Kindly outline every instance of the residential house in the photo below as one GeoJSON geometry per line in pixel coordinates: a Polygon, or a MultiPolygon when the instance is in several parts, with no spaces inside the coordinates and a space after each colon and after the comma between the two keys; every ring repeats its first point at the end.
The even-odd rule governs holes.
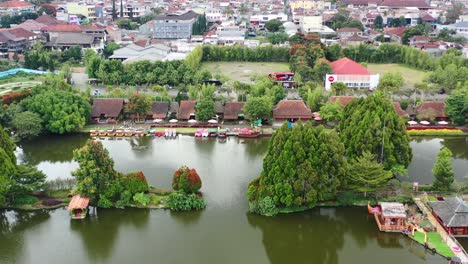
{"type": "Polygon", "coordinates": [[[445,102],[437,102],[433,101],[435,102],[423,102],[418,106],[417,106],[415,110],[417,115],[421,118],[426,119],[426,118],[431,120],[438,121],[446,121],[448,120],[448,116],[445,112],[445,102]]]}
{"type": "Polygon", "coordinates": [[[12,0],[14,1],[10,1],[0,2],[0,14],[3,15],[13,15],[30,12],[34,12],[35,8],[35,5],[29,2],[25,1],[20,1],[12,0]]]}
{"type": "Polygon", "coordinates": [[[208,22],[223,22],[227,20],[228,20],[228,16],[223,13],[220,9],[216,9],[214,8],[205,13],[207,21],[208,22]]]}
{"type": "Polygon", "coordinates": [[[96,18],[95,5],[88,4],[84,3],[70,2],[66,4],[67,13],[69,14],[76,15],[80,15],[86,17],[90,19],[94,19],[96,18]]]}
{"type": "Polygon", "coordinates": [[[244,119],[244,115],[243,108],[245,104],[244,102],[226,102],[224,108],[224,120],[229,121],[235,121],[242,120],[244,119]]]}
{"type": "Polygon", "coordinates": [[[363,37],[356,34],[358,33],[353,34],[353,35],[340,39],[339,42],[342,46],[356,46],[369,42],[369,40],[367,37],[363,37]]]}
{"type": "Polygon", "coordinates": [[[299,25],[302,32],[307,33],[317,33],[321,35],[333,34],[336,32],[330,28],[329,27],[322,24],[323,20],[322,16],[317,16],[313,15],[315,16],[302,16],[299,21],[299,25]]]}
{"type": "Polygon", "coordinates": [[[429,38],[423,35],[417,35],[410,37],[409,41],[409,45],[413,46],[421,44],[426,44],[430,42],[429,38]]]}
{"type": "Polygon", "coordinates": [[[41,28],[42,28],[47,25],[44,24],[31,19],[29,19],[24,22],[16,26],[15,28],[22,28],[28,31],[32,32],[36,34],[41,34],[41,28]]]}
{"type": "Polygon", "coordinates": [[[113,124],[116,123],[123,111],[124,99],[116,98],[97,98],[93,100],[91,119],[92,117],[92,122],[97,123],[109,123],[113,124]]]}
{"type": "Polygon", "coordinates": [[[64,21],[58,20],[55,18],[48,15],[42,15],[35,19],[36,22],[43,24],[47,26],[48,25],[66,24],[68,24],[64,21]]]}
{"type": "Polygon", "coordinates": [[[180,103],[178,112],[177,117],[180,120],[186,120],[195,119],[195,114],[196,110],[195,109],[196,101],[181,101],[180,103]]]}
{"type": "Polygon", "coordinates": [[[462,36],[467,37],[468,37],[468,21],[462,21],[455,24],[454,25],[456,33],[462,36]]]}
{"type": "Polygon", "coordinates": [[[402,43],[402,39],[404,32],[407,28],[405,27],[398,27],[394,28],[384,28],[384,32],[386,36],[387,34],[391,41],[399,43],[402,43]]]}
{"type": "Polygon", "coordinates": [[[309,107],[305,105],[304,100],[282,100],[273,108],[273,118],[276,125],[281,125],[285,121],[294,122],[297,120],[307,121],[312,119],[312,113],[309,107]]]}
{"type": "Polygon", "coordinates": [[[105,37],[105,33],[104,29],[100,29],[93,26],[87,27],[83,29],[78,25],[68,25],[59,24],[55,25],[49,25],[42,28],[43,33],[47,36],[48,42],[46,46],[56,50],[64,50],[75,46],[79,46],[83,49],[87,49],[91,48],[98,54],[102,53],[104,47],[105,37]]]}
{"type": "Polygon", "coordinates": [[[147,5],[133,4],[135,3],[130,4],[128,3],[123,6],[123,17],[128,18],[136,18],[144,15],[148,12],[150,12],[150,10],[148,6],[147,5]]]}
{"type": "Polygon", "coordinates": [[[432,214],[448,233],[456,237],[468,237],[468,207],[466,203],[459,197],[449,197],[444,199],[441,201],[430,201],[428,202],[432,209],[432,214]]]}
{"type": "Polygon", "coordinates": [[[151,113],[148,115],[146,119],[153,119],[151,120],[158,119],[162,119],[162,120],[166,119],[167,116],[169,111],[169,102],[153,102],[151,109],[151,113]]]}
{"type": "Polygon", "coordinates": [[[227,26],[221,26],[217,27],[216,36],[217,34],[218,44],[228,45],[233,44],[243,44],[245,39],[245,29],[242,29],[238,26],[229,26],[225,25],[227,26]]]}
{"type": "Polygon", "coordinates": [[[338,37],[343,38],[352,37],[350,36],[356,35],[362,37],[363,33],[360,29],[356,28],[339,28],[341,29],[337,29],[336,32],[338,36],[338,37]]]}
{"type": "Polygon", "coordinates": [[[252,28],[253,27],[260,29],[264,29],[264,27],[265,23],[271,20],[278,20],[284,23],[288,21],[288,16],[285,14],[277,13],[273,13],[271,14],[267,14],[253,15],[250,17],[249,24],[252,28]]]}
{"type": "Polygon", "coordinates": [[[190,39],[192,35],[193,25],[200,15],[192,11],[187,12],[182,14],[169,14],[161,15],[157,17],[153,20],[153,28],[154,26],[153,34],[153,38],[158,39],[190,39]]]}
{"type": "Polygon", "coordinates": [[[335,82],[342,82],[346,84],[348,88],[359,89],[373,89],[377,87],[380,78],[379,74],[371,74],[365,67],[354,61],[345,57],[331,63],[332,70],[332,74],[327,74],[325,80],[325,90],[331,90],[331,84],[335,82]]]}

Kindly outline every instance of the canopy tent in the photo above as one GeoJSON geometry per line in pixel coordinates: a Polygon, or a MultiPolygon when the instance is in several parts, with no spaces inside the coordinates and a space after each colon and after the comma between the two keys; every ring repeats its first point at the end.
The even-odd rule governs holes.
{"type": "Polygon", "coordinates": [[[407,122],[407,123],[411,125],[415,125],[419,123],[418,122],[411,120],[407,122]]]}
{"type": "Polygon", "coordinates": [[[153,123],[159,123],[163,121],[162,119],[155,119],[154,118],[153,123]]]}
{"type": "Polygon", "coordinates": [[[189,121],[188,119],[188,123],[197,123],[198,121],[194,119],[190,119],[189,121]]]}
{"type": "Polygon", "coordinates": [[[211,120],[208,120],[208,123],[214,124],[218,123],[218,121],[213,119],[209,119],[211,120]]]}
{"type": "Polygon", "coordinates": [[[179,121],[176,119],[172,119],[168,121],[171,123],[176,123],[179,121]]]}
{"type": "Polygon", "coordinates": [[[420,121],[419,123],[423,125],[428,125],[431,123],[428,121],[420,121]]]}
{"type": "Polygon", "coordinates": [[[446,121],[439,121],[438,124],[442,125],[446,125],[449,123],[446,121]]]}

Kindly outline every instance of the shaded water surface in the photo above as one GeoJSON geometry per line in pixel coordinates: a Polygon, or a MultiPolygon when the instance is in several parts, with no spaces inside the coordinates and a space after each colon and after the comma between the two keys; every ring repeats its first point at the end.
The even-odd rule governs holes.
{"type": "MultiPolygon", "coordinates": [[[[170,188],[172,172],[183,164],[196,168],[203,180],[203,191],[209,205],[201,212],[175,213],[166,210],[118,209],[98,210],[97,215],[81,221],[70,221],[66,210],[26,212],[18,211],[0,211],[0,263],[238,263],[374,263],[377,259],[380,264],[409,263],[445,263],[444,259],[428,252],[422,247],[398,234],[379,233],[374,221],[363,208],[356,207],[342,208],[319,208],[306,212],[270,218],[249,214],[246,198],[246,187],[249,181],[261,171],[263,157],[268,146],[268,138],[249,140],[231,138],[224,142],[182,136],[173,140],[157,139],[142,139],[102,140],[114,159],[116,169],[126,172],[142,169],[151,184],[163,188],[170,188]],[[136,146],[147,146],[142,150],[131,150],[136,146]]],[[[64,137],[41,139],[21,145],[17,154],[21,162],[37,165],[51,178],[68,177],[77,165],[72,160],[72,150],[82,146],[88,137],[75,135],[64,137]]],[[[418,142],[413,141],[414,160],[410,168],[410,181],[424,174],[419,171],[428,156],[433,156],[447,140],[434,139],[418,142]],[[424,159],[417,158],[424,153],[424,159]],[[430,142],[430,148],[425,147],[430,142]]],[[[463,152],[458,148],[456,160],[462,168],[467,166],[466,144],[463,152]]],[[[457,148],[466,141],[457,140],[449,146],[457,148]]],[[[420,179],[430,181],[431,176],[420,179]]]]}

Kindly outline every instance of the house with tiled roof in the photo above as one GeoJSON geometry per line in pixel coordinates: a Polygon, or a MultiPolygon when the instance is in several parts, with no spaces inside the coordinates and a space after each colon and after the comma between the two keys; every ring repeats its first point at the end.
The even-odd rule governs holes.
{"type": "Polygon", "coordinates": [[[440,102],[434,101],[432,102],[423,102],[418,106],[416,107],[415,111],[417,116],[424,119],[428,119],[436,121],[444,121],[448,120],[448,117],[445,111],[445,102],[440,102]]]}
{"type": "Polygon", "coordinates": [[[92,118],[92,122],[97,123],[115,123],[123,112],[124,99],[118,98],[95,98],[93,101],[91,117],[92,118]]]}
{"type": "Polygon", "coordinates": [[[398,116],[403,117],[407,117],[409,116],[407,112],[403,110],[399,102],[393,102],[393,107],[398,116]]]}
{"type": "Polygon", "coordinates": [[[192,35],[192,31],[193,25],[201,15],[191,10],[182,14],[165,14],[157,16],[153,21],[153,38],[158,39],[190,39],[192,35]]]}
{"type": "Polygon", "coordinates": [[[343,108],[355,98],[354,96],[331,96],[330,98],[329,96],[328,102],[331,103],[339,102],[340,107],[343,108]]]}
{"type": "Polygon", "coordinates": [[[226,102],[224,108],[224,120],[233,121],[244,119],[244,115],[243,108],[245,104],[244,102],[226,102]]]}
{"type": "Polygon", "coordinates": [[[336,82],[342,82],[347,85],[348,88],[359,89],[373,89],[377,87],[380,78],[379,74],[371,74],[365,67],[354,61],[346,57],[345,57],[330,63],[333,72],[325,76],[325,90],[331,90],[331,85],[336,82]]]}
{"type": "Polygon", "coordinates": [[[462,198],[458,197],[447,197],[437,201],[429,201],[428,203],[432,209],[432,214],[448,233],[456,237],[468,237],[468,206],[462,198]]]}
{"type": "Polygon", "coordinates": [[[353,34],[353,35],[346,37],[343,38],[338,41],[342,46],[357,46],[369,42],[369,39],[366,37],[361,36],[356,33],[353,34]]]}
{"type": "Polygon", "coordinates": [[[312,113],[309,107],[305,105],[304,100],[282,100],[273,108],[273,119],[277,126],[285,121],[294,122],[298,120],[307,121],[312,119],[312,113]]]}
{"type": "Polygon", "coordinates": [[[336,30],[337,35],[341,38],[344,38],[349,37],[355,35],[362,36],[363,34],[362,30],[361,30],[357,28],[341,28],[336,30]]]}
{"type": "Polygon", "coordinates": [[[22,28],[29,31],[34,33],[39,34],[41,33],[41,28],[45,27],[46,25],[42,23],[36,21],[36,20],[29,19],[24,22],[16,26],[16,28],[22,28]]]}
{"type": "Polygon", "coordinates": [[[30,12],[34,12],[35,8],[35,5],[29,2],[25,1],[6,1],[4,2],[0,2],[0,14],[5,15],[12,15],[30,12]]]}
{"type": "Polygon", "coordinates": [[[195,114],[196,110],[195,109],[196,101],[181,101],[179,105],[179,109],[178,111],[177,118],[180,120],[184,120],[195,119],[195,114]]]}
{"type": "Polygon", "coordinates": [[[66,24],[66,22],[64,21],[57,20],[57,19],[48,15],[42,15],[35,19],[36,22],[46,25],[66,24]]]}
{"type": "Polygon", "coordinates": [[[405,27],[397,27],[395,28],[385,28],[383,29],[385,34],[389,36],[390,40],[394,42],[401,43],[404,32],[407,28],[405,27]]]}
{"type": "Polygon", "coordinates": [[[151,107],[151,112],[148,116],[152,119],[163,119],[163,120],[167,117],[169,110],[169,102],[153,102],[153,103],[151,107]]]}

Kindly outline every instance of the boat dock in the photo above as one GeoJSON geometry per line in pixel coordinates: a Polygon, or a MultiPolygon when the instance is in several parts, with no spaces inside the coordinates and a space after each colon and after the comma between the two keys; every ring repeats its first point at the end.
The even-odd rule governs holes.
{"type": "Polygon", "coordinates": [[[468,255],[464,249],[458,242],[454,237],[447,233],[447,232],[444,228],[435,218],[432,214],[429,208],[422,202],[420,198],[415,197],[413,199],[415,203],[424,215],[426,215],[428,220],[430,221],[433,226],[435,226],[437,231],[441,237],[447,244],[450,248],[458,248],[462,249],[458,252],[454,252],[455,255],[460,259],[462,264],[468,264],[468,255]]]}

